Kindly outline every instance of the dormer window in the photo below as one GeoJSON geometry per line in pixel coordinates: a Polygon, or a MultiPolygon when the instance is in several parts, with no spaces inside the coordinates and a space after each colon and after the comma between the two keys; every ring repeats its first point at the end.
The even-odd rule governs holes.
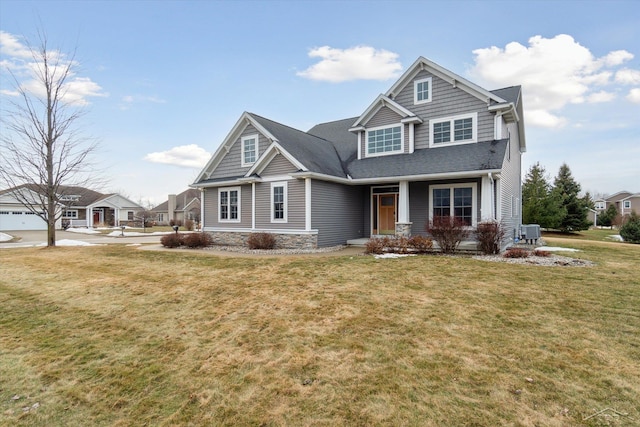
{"type": "Polygon", "coordinates": [[[414,81],[414,104],[421,104],[431,102],[432,98],[432,77],[418,80],[414,81]]]}
{"type": "Polygon", "coordinates": [[[372,128],[367,130],[367,155],[370,156],[402,153],[403,151],[402,143],[403,139],[403,125],[395,125],[397,126],[372,128]]]}
{"type": "Polygon", "coordinates": [[[447,145],[453,145],[471,143],[477,142],[477,113],[442,118],[430,120],[430,136],[429,143],[430,147],[435,147],[447,145]]]}
{"type": "Polygon", "coordinates": [[[241,138],[242,152],[242,167],[250,166],[254,164],[257,158],[258,150],[258,135],[256,134],[254,135],[246,136],[241,138]]]}

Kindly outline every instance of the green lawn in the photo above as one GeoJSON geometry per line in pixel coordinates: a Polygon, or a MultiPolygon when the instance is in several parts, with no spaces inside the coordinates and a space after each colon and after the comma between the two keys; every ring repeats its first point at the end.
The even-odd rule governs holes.
{"type": "Polygon", "coordinates": [[[640,245],[545,237],[550,245],[581,249],[574,256],[595,261],[595,267],[546,267],[487,262],[466,257],[425,256],[378,260],[370,256],[325,256],[223,257],[187,251],[151,251],[119,246],[10,249],[0,251],[0,426],[167,425],[294,426],[605,426],[640,426],[640,245]]]}

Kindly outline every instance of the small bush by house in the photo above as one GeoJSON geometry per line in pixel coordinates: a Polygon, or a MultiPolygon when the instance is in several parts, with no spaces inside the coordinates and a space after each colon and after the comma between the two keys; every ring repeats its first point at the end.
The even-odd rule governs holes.
{"type": "Polygon", "coordinates": [[[470,232],[469,228],[463,221],[458,218],[445,216],[447,217],[435,217],[427,223],[427,231],[438,244],[442,252],[448,254],[455,253],[459,245],[465,238],[469,236],[470,232]]]}
{"type": "Polygon", "coordinates": [[[275,236],[270,233],[259,232],[261,233],[251,233],[247,240],[247,244],[250,249],[265,249],[267,250],[275,248],[276,242],[275,236]]]}
{"type": "Polygon", "coordinates": [[[168,234],[161,237],[160,241],[163,246],[169,248],[174,248],[179,247],[183,245],[183,234],[172,233],[168,234]]]}
{"type": "Polygon", "coordinates": [[[509,248],[503,255],[504,258],[528,258],[530,255],[530,251],[520,248],[509,248]]]}
{"type": "Polygon", "coordinates": [[[501,243],[505,235],[505,228],[501,223],[494,221],[486,221],[478,224],[476,231],[476,236],[480,249],[482,253],[490,255],[499,253],[501,248],[501,243]]]}
{"type": "Polygon", "coordinates": [[[204,232],[185,234],[183,239],[183,243],[186,247],[191,248],[204,248],[213,245],[213,240],[212,236],[208,233],[204,232]]]}

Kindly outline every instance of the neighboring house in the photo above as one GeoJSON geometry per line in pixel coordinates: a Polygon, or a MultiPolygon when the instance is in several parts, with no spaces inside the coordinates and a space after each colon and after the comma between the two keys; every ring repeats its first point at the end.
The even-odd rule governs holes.
{"type": "Polygon", "coordinates": [[[632,211],[640,214],[640,193],[633,193],[626,191],[620,191],[602,199],[594,200],[596,211],[601,212],[606,210],[610,205],[615,205],[618,214],[624,217],[630,215],[632,211]]]}
{"type": "Polygon", "coordinates": [[[199,189],[189,189],[177,195],[173,194],[168,195],[168,200],[153,208],[152,212],[156,214],[156,220],[159,225],[169,225],[171,221],[184,224],[184,220],[192,220],[196,222],[200,222],[201,208],[200,197],[201,193],[199,189]]]}
{"type": "Polygon", "coordinates": [[[379,95],[360,116],[316,125],[306,133],[249,112],[244,112],[191,186],[202,190],[203,230],[212,233],[216,243],[243,244],[251,232],[268,232],[276,235],[280,247],[322,247],[344,244],[349,240],[379,235],[425,234],[426,223],[435,216],[457,217],[471,227],[484,220],[501,220],[508,232],[503,247],[512,241],[521,223],[521,154],[526,150],[521,90],[520,86],[488,91],[420,56],[385,94],[379,95]]]}
{"type": "MultiPolygon", "coordinates": [[[[62,226],[83,227],[133,225],[137,221],[135,217],[136,212],[143,210],[143,207],[118,194],[103,194],[86,188],[74,186],[60,186],[58,196],[58,212],[61,212],[61,217],[56,223],[56,228],[62,228],[62,226]]],[[[46,230],[47,226],[46,222],[33,212],[33,206],[42,206],[39,201],[41,197],[36,187],[27,185],[0,191],[0,230],[46,230]],[[21,192],[28,200],[32,200],[31,209],[20,201],[25,199],[17,197],[17,192],[21,192]]]]}

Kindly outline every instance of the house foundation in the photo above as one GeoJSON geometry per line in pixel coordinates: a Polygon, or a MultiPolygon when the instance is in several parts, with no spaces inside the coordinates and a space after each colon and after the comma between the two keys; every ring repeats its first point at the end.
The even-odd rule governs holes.
{"type": "MultiPolygon", "coordinates": [[[[273,233],[268,233],[275,237],[276,242],[275,249],[317,249],[317,234],[295,234],[273,233]]],[[[227,232],[213,231],[215,232],[207,232],[212,236],[214,245],[229,246],[247,246],[247,240],[253,232],[227,232]]]]}
{"type": "Polygon", "coordinates": [[[396,222],[395,225],[395,235],[399,237],[401,236],[405,237],[409,237],[411,236],[412,226],[412,222],[396,222]]]}

